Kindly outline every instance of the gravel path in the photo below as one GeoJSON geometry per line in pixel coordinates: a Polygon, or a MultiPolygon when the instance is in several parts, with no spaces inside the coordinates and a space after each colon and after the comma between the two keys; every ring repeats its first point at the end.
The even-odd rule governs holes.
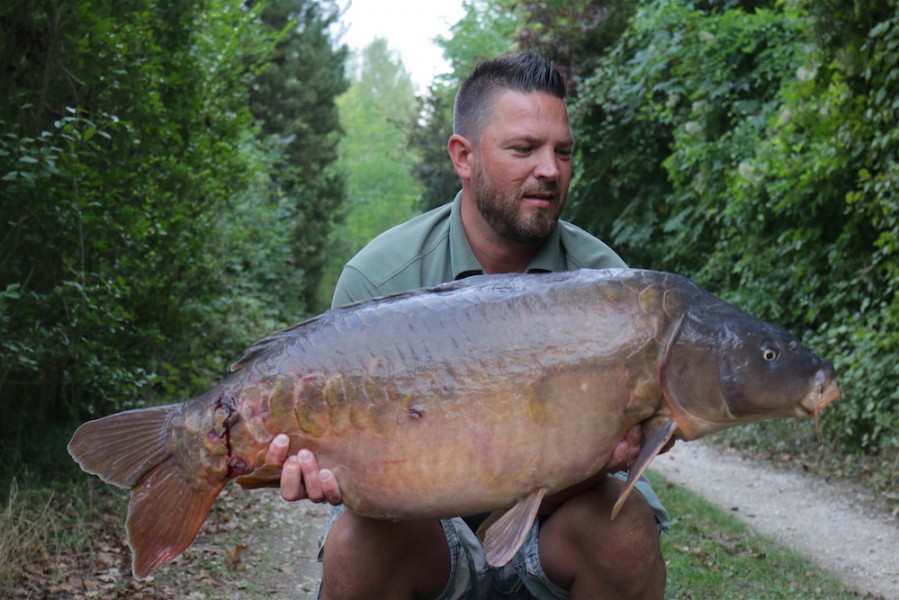
{"type": "Polygon", "coordinates": [[[249,493],[262,495],[261,502],[270,506],[270,520],[266,527],[256,530],[256,548],[265,558],[247,574],[257,584],[261,584],[264,596],[257,590],[246,595],[246,600],[265,597],[304,600],[316,599],[321,577],[321,565],[317,560],[318,550],[331,507],[326,504],[314,504],[310,502],[284,502],[273,489],[249,493]]]}
{"type": "Polygon", "coordinates": [[[888,514],[877,514],[848,486],[830,483],[801,473],[783,471],[742,457],[738,452],[710,446],[701,442],[677,443],[672,450],[654,460],[651,469],[673,482],[695,492],[714,504],[727,510],[760,533],[798,551],[836,574],[859,591],[892,600],[899,600],[899,521],[888,514]]]}

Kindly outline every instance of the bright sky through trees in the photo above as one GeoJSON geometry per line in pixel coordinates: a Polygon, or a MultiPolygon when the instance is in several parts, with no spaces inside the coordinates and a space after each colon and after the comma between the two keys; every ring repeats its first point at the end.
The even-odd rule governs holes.
{"type": "Polygon", "coordinates": [[[420,93],[424,93],[433,76],[446,71],[448,67],[441,50],[433,41],[435,37],[447,34],[450,26],[463,16],[462,0],[344,0],[338,3],[343,8],[349,4],[341,18],[345,29],[342,39],[353,51],[358,51],[367,46],[376,36],[387,39],[389,48],[398,52],[420,93]]]}

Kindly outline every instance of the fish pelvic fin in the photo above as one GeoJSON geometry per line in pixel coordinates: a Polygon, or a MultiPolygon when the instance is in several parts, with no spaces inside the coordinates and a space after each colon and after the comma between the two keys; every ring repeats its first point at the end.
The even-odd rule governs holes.
{"type": "Polygon", "coordinates": [[[671,439],[677,428],[677,423],[674,418],[664,419],[661,426],[655,428],[651,435],[645,440],[640,453],[634,465],[630,470],[626,484],[614,506],[611,515],[612,520],[616,517],[639,479],[645,472],[654,458],[658,455],[671,439]]]}
{"type": "Polygon", "coordinates": [[[488,526],[485,531],[479,531],[479,536],[482,532],[487,561],[491,566],[500,567],[508,563],[523,544],[534,522],[543,498],[546,492],[546,488],[539,488],[520,500],[501,516],[484,524],[488,526]]]}
{"type": "Polygon", "coordinates": [[[245,475],[236,478],[235,482],[240,485],[243,489],[248,490],[263,488],[277,487],[280,485],[280,481],[282,470],[282,465],[276,464],[266,464],[245,475]]]}
{"type": "Polygon", "coordinates": [[[170,446],[173,432],[172,419],[177,415],[181,404],[121,412],[85,423],[77,429],[68,445],[69,453],[85,472],[98,476],[105,482],[132,491],[126,523],[128,543],[132,551],[132,569],[135,578],[143,578],[177,556],[191,544],[208,515],[214,501],[226,483],[210,477],[198,477],[184,468],[170,446]]]}

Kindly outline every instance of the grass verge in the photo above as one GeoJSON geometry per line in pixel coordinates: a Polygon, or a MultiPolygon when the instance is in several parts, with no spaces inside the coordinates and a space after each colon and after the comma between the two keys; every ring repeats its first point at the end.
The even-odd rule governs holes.
{"type": "Polygon", "coordinates": [[[812,563],[799,554],[757,534],[732,516],[710,504],[694,493],[670,483],[658,474],[650,472],[649,479],[675,519],[671,532],[662,536],[662,548],[668,570],[667,600],[808,600],[825,598],[829,600],[865,598],[842,583],[836,576],[812,563]]]}
{"type": "Polygon", "coordinates": [[[46,494],[33,491],[27,492],[20,491],[17,483],[14,479],[9,486],[8,497],[0,515],[0,590],[6,589],[13,584],[20,574],[24,572],[33,564],[47,559],[49,547],[56,536],[55,523],[50,504],[52,498],[46,494]]]}

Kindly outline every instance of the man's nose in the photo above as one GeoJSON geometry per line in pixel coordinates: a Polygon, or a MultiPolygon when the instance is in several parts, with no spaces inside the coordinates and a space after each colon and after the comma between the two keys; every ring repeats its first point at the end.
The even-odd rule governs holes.
{"type": "Polygon", "coordinates": [[[559,178],[561,171],[559,162],[560,160],[552,148],[545,148],[537,152],[535,156],[537,160],[534,171],[534,175],[539,179],[549,179],[554,180],[559,178]]]}

